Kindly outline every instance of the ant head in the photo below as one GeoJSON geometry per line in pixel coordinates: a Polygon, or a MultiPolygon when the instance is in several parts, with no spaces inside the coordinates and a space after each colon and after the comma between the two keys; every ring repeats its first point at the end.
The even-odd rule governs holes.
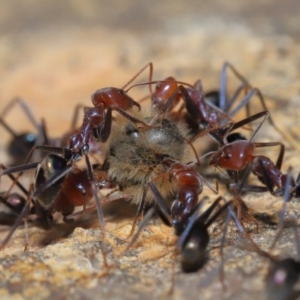
{"type": "Polygon", "coordinates": [[[254,151],[255,146],[251,142],[240,140],[231,143],[224,146],[212,156],[209,164],[214,166],[223,168],[227,170],[238,171],[244,169],[249,162],[250,164],[253,158],[252,154],[254,151]]]}
{"type": "MultiPolygon", "coordinates": [[[[177,83],[173,77],[168,77],[163,81],[159,82],[156,86],[155,90],[151,97],[152,103],[152,107],[156,109],[162,109],[168,100],[177,89],[178,88],[178,84],[177,83]]],[[[170,109],[171,109],[177,105],[180,99],[180,94],[178,93],[172,102],[169,108],[170,109]]]]}
{"type": "Polygon", "coordinates": [[[104,109],[110,107],[115,106],[123,110],[126,110],[130,108],[134,105],[138,107],[140,110],[140,105],[129,96],[128,95],[123,89],[111,87],[107,87],[109,88],[104,88],[97,90],[92,94],[91,99],[94,106],[97,107],[103,106],[104,109]]]}

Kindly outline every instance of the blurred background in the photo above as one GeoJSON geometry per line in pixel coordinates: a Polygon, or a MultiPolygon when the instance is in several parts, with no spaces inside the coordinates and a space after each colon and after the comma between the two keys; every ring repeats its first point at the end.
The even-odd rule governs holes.
{"type": "MultiPolygon", "coordinates": [[[[61,129],[58,120],[68,123],[74,103],[90,104],[90,95],[96,89],[107,86],[121,87],[141,68],[148,62],[154,62],[154,79],[161,79],[171,75],[180,80],[191,82],[202,79],[205,90],[219,87],[219,74],[224,61],[229,61],[255,85],[259,86],[266,93],[283,97],[288,97],[297,93],[299,89],[299,22],[298,18],[299,4],[297,0],[281,1],[191,1],[95,1],[45,1],[41,4],[35,1],[26,0],[14,1],[1,1],[0,24],[0,108],[16,95],[26,99],[36,116],[46,118],[49,129],[53,134],[59,134],[61,129]]],[[[17,111],[13,121],[18,124],[17,111]]],[[[139,80],[148,78],[146,73],[139,80]]]]}
{"type": "MultiPolygon", "coordinates": [[[[201,78],[205,91],[219,87],[220,72],[224,62],[229,60],[253,85],[258,87],[265,93],[285,100],[284,109],[274,101],[269,103],[274,117],[282,128],[299,137],[298,119],[299,115],[300,63],[300,0],[206,1],[188,0],[184,1],[92,0],[39,1],[29,0],[0,0],[0,112],[15,95],[24,99],[37,119],[45,118],[50,136],[58,136],[69,127],[75,104],[91,105],[90,96],[96,89],[109,86],[121,87],[149,62],[154,64],[153,79],[162,79],[168,76],[191,83],[201,78]]],[[[150,298],[155,287],[156,295],[162,295],[168,287],[170,274],[154,272],[159,282],[142,268],[143,274],[130,273],[131,283],[120,276],[116,282],[111,277],[111,282],[82,282],[80,276],[91,276],[89,271],[74,275],[72,279],[66,276],[62,282],[52,280],[49,274],[50,289],[37,296],[47,299],[54,291],[60,289],[56,299],[79,299],[92,298],[96,292],[111,298],[150,298]],[[139,286],[148,286],[148,293],[143,293],[139,286]],[[71,282],[72,289],[61,285],[71,282]],[[101,286],[107,286],[108,291],[104,292],[101,286]]],[[[249,299],[249,292],[256,293],[257,299],[262,299],[262,289],[263,275],[256,279],[257,271],[254,267],[240,273],[233,290],[224,295],[224,299],[249,299]]],[[[188,296],[198,298],[199,290],[207,285],[204,281],[200,284],[196,273],[193,277],[177,276],[175,299],[188,296]]],[[[6,269],[6,279],[1,280],[5,289],[12,291],[12,295],[33,299],[38,295],[26,288],[31,285],[30,279],[19,281],[12,289],[9,278],[17,271],[6,269]]],[[[5,119],[16,131],[32,128],[20,109],[16,107],[5,119]]],[[[218,298],[223,293],[216,278],[216,288],[200,291],[205,299],[211,299],[212,295],[218,298]]],[[[9,135],[1,129],[0,150],[4,149],[9,135]]],[[[297,163],[290,159],[298,154],[288,149],[285,166],[297,163]]],[[[144,96],[138,89],[129,92],[136,97],[144,96]]],[[[147,81],[148,75],[146,71],[136,81],[147,81]]],[[[6,154],[1,150],[1,162],[7,162],[6,154]]],[[[30,261],[30,256],[21,255],[20,261],[30,261]]],[[[235,280],[236,273],[232,273],[227,280],[235,280]]],[[[20,236],[19,251],[25,237],[20,236]]],[[[218,277],[214,269],[211,276],[218,277]]]]}

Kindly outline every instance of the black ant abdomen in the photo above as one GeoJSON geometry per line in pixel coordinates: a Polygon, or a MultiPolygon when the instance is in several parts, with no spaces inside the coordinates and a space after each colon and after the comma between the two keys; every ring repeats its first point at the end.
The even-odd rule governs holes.
{"type": "Polygon", "coordinates": [[[272,265],[268,273],[266,280],[266,288],[268,299],[276,300],[276,299],[280,300],[289,299],[295,299],[291,298],[291,292],[294,286],[297,282],[299,278],[300,274],[300,263],[291,258],[286,258],[286,259],[275,261],[272,265]]]}
{"type": "Polygon", "coordinates": [[[36,143],[36,136],[32,133],[23,133],[19,135],[17,135],[11,140],[7,146],[7,150],[8,154],[12,157],[13,165],[19,165],[23,163],[30,151],[34,146],[36,143]]]}
{"type": "Polygon", "coordinates": [[[208,259],[207,248],[210,238],[207,229],[206,225],[203,224],[202,220],[199,219],[194,225],[183,243],[181,250],[181,268],[184,273],[189,273],[196,272],[203,267],[208,259]]]}

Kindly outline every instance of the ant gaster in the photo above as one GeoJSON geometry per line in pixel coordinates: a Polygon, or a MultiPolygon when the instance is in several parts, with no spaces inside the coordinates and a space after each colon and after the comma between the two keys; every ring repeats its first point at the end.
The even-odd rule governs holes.
{"type": "MultiPolygon", "coordinates": [[[[275,258],[270,256],[271,264],[266,277],[266,291],[268,299],[277,300],[289,300],[298,298],[300,294],[299,290],[297,291],[293,289],[298,280],[300,275],[300,244],[297,230],[297,226],[296,222],[293,222],[293,226],[295,237],[295,243],[297,248],[298,258],[297,260],[289,257],[282,259],[275,258]]],[[[277,231],[273,242],[271,246],[271,250],[274,247],[284,228],[284,219],[286,211],[286,205],[289,200],[290,196],[290,188],[292,180],[291,173],[291,168],[289,168],[286,177],[286,181],[284,189],[284,200],[281,212],[277,231]]]]}

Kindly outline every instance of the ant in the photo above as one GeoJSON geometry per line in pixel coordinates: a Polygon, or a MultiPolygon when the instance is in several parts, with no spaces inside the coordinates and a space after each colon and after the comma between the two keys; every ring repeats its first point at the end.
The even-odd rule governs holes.
{"type": "Polygon", "coordinates": [[[267,280],[266,287],[266,291],[268,299],[285,300],[289,300],[298,298],[300,294],[300,291],[295,291],[293,288],[297,282],[299,278],[300,274],[300,261],[295,260],[292,258],[286,258],[278,261],[274,261],[267,275],[266,282],[267,280]]]}
{"type": "MultiPolygon", "coordinates": [[[[0,195],[0,201],[3,205],[6,208],[1,211],[0,223],[3,224],[11,225],[15,223],[16,219],[22,211],[26,203],[26,199],[20,194],[15,192],[10,194],[10,190],[6,192],[1,192],[0,195]]],[[[28,196],[28,192],[24,186],[18,181],[16,179],[12,174],[8,174],[9,177],[16,185],[27,198],[28,196]]],[[[5,170],[7,168],[2,164],[0,165],[1,169],[5,170]]]]}
{"type": "MultiPolygon", "coordinates": [[[[109,87],[96,90],[92,95],[91,98],[94,107],[91,108],[85,107],[85,113],[82,124],[79,129],[78,132],[71,136],[69,140],[69,148],[77,160],[79,153],[87,154],[90,150],[89,141],[92,136],[97,141],[102,143],[106,142],[110,135],[112,124],[112,111],[115,110],[128,119],[138,123],[139,120],[131,116],[125,112],[135,106],[140,110],[141,108],[140,104],[131,98],[124,89],[143,72],[146,68],[150,68],[149,77],[150,83],[152,79],[153,67],[152,63],[148,63],[121,88],[109,87]]],[[[149,85],[150,93],[151,91],[151,85],[149,85]]],[[[140,123],[146,124],[144,122],[140,121],[140,123]]]]}
{"type": "Polygon", "coordinates": [[[153,183],[149,183],[149,187],[155,195],[160,210],[168,221],[167,225],[174,227],[175,233],[179,238],[177,244],[177,248],[181,255],[181,269],[186,273],[195,272],[202,268],[207,259],[206,251],[210,238],[208,233],[208,229],[212,223],[216,220],[231,203],[229,202],[222,206],[211,216],[212,213],[218,205],[222,198],[223,197],[218,197],[211,206],[199,215],[199,211],[205,201],[206,198],[201,200],[189,213],[183,210],[174,209],[178,203],[175,199],[170,211],[166,206],[165,201],[161,196],[153,183]],[[184,218],[181,216],[185,214],[184,218]]]}
{"type": "MultiPolygon", "coordinates": [[[[300,262],[298,257],[298,260],[288,257],[283,259],[279,259],[269,255],[269,257],[271,264],[268,271],[266,278],[266,294],[268,299],[283,300],[287,300],[296,299],[300,295],[300,291],[295,291],[294,287],[298,280],[300,275],[300,262]]],[[[284,228],[284,218],[286,210],[286,205],[290,198],[290,187],[293,180],[291,174],[291,168],[289,168],[286,176],[286,180],[285,184],[283,197],[284,199],[280,216],[278,228],[274,239],[270,248],[270,250],[273,249],[282,232],[284,228]]],[[[296,222],[293,222],[293,227],[295,235],[295,241],[297,248],[298,256],[300,255],[300,244],[298,235],[297,231],[296,222]]]]}
{"type": "Polygon", "coordinates": [[[44,143],[47,139],[45,131],[42,123],[37,122],[34,116],[24,100],[20,98],[14,98],[8,104],[2,111],[0,115],[0,123],[8,133],[12,136],[12,140],[10,141],[7,147],[7,151],[12,160],[12,165],[18,165],[23,163],[25,158],[29,153],[33,146],[40,142],[44,143]],[[5,122],[4,118],[12,108],[18,104],[31,124],[35,129],[36,133],[28,132],[16,133],[7,122],[5,122]]]}
{"type": "MultiPolygon", "coordinates": [[[[227,207],[226,205],[215,214],[211,216],[212,211],[216,208],[220,200],[218,200],[200,216],[198,216],[199,210],[202,206],[204,200],[198,203],[199,194],[202,193],[204,182],[216,195],[218,192],[218,184],[214,190],[208,183],[199,173],[195,168],[200,162],[195,149],[191,143],[190,145],[197,159],[197,163],[182,163],[170,157],[162,157],[160,164],[162,167],[162,173],[158,175],[144,184],[143,189],[142,199],[139,204],[137,216],[139,216],[145,202],[151,205],[158,204],[160,215],[166,224],[173,227],[176,235],[181,236],[179,247],[182,253],[182,269],[186,272],[194,272],[201,268],[204,263],[204,255],[209,239],[207,229],[211,224],[222,212],[227,207]],[[170,196],[170,190],[166,192],[167,184],[172,187],[172,192],[170,196]],[[172,199],[171,209],[168,208],[167,201],[172,199]],[[190,257],[194,257],[193,261],[189,261],[190,257]],[[150,193],[147,191],[150,187],[150,193]],[[155,198],[149,202],[153,197],[155,198]],[[195,248],[192,249],[193,244],[195,248]]],[[[151,216],[146,216],[137,233],[128,246],[126,252],[136,239],[139,233],[148,221],[151,216]]],[[[132,228],[131,233],[133,233],[135,224],[137,219],[135,219],[132,228]]],[[[170,133],[165,131],[170,141],[170,133]]],[[[177,139],[172,142],[178,143],[177,139]]]]}
{"type": "MultiPolygon", "coordinates": [[[[8,143],[7,149],[8,153],[12,160],[12,165],[19,165],[24,163],[25,159],[29,154],[32,148],[36,145],[47,145],[61,147],[67,146],[70,136],[76,132],[76,126],[78,119],[80,110],[84,109],[82,104],[78,104],[75,107],[70,128],[67,132],[63,134],[61,138],[50,138],[48,135],[46,125],[44,120],[42,118],[41,122],[37,122],[30,109],[24,100],[19,98],[15,98],[5,107],[0,115],[0,123],[8,133],[12,136],[12,140],[8,143]],[[16,133],[11,126],[3,119],[7,114],[15,105],[19,105],[23,112],[35,129],[35,133],[33,132],[28,132],[16,133]]],[[[99,143],[95,143],[92,139],[89,141],[90,147],[90,154],[94,156],[100,152],[103,152],[100,148],[99,143]]],[[[36,155],[34,159],[40,159],[40,155],[36,155]]]]}
{"type": "MultiPolygon", "coordinates": [[[[152,95],[152,101],[155,102],[155,98],[161,92],[164,100],[158,105],[159,111],[158,116],[163,114],[174,107],[182,96],[186,103],[186,107],[193,121],[197,123],[205,122],[211,127],[219,125],[221,116],[226,114],[219,110],[216,112],[209,110],[208,106],[204,103],[202,95],[202,88],[196,88],[191,85],[171,79],[166,81],[152,81],[153,65],[150,63],[143,68],[127,83],[121,89],[112,87],[99,89],[92,94],[91,99],[94,107],[85,109],[85,113],[82,124],[77,133],[71,136],[69,143],[69,148],[74,155],[73,159],[77,159],[82,154],[90,152],[89,141],[91,136],[97,141],[103,143],[107,141],[110,136],[112,127],[112,110],[116,111],[135,124],[139,123],[146,127],[154,124],[154,119],[152,124],[147,124],[125,112],[135,106],[140,110],[141,108],[140,104],[127,95],[128,91],[135,86],[148,84],[152,95]],[[150,68],[149,81],[144,83],[137,84],[132,86],[125,91],[124,89],[138,76],[148,67],[150,68]],[[151,84],[160,82],[160,84],[156,87],[156,91],[152,93],[151,84]],[[189,95],[189,91],[197,93],[197,97],[193,97],[189,95]],[[172,89],[168,88],[164,89],[165,84],[172,84],[172,89]],[[190,88],[187,91],[182,84],[186,85],[190,88]],[[182,85],[177,88],[178,83],[182,85]],[[164,90],[160,91],[160,87],[164,90]]],[[[247,97],[251,98],[252,94],[247,97]]]]}
{"type": "MultiPolygon", "coordinates": [[[[258,143],[252,142],[255,136],[260,129],[266,119],[269,115],[269,113],[264,111],[242,121],[243,124],[263,116],[264,118],[253,133],[249,140],[240,139],[240,137],[232,142],[229,142],[222,147],[215,153],[212,156],[209,164],[235,172],[242,170],[251,165],[250,169],[267,188],[255,186],[249,186],[242,189],[257,192],[269,190],[272,195],[279,196],[281,195],[286,182],[287,175],[280,171],[284,155],[285,148],[283,143],[279,142],[258,143]],[[270,146],[280,146],[280,151],[275,164],[268,157],[261,155],[253,155],[255,148],[262,147],[268,147],[270,146]],[[276,191],[272,190],[275,185],[278,189],[276,191]]],[[[291,180],[290,194],[298,197],[300,196],[299,185],[295,183],[294,179],[291,180]]],[[[237,175],[235,179],[236,184],[231,185],[232,187],[238,183],[237,175]]],[[[239,121],[240,124],[234,124],[235,128],[241,124],[239,121]]],[[[298,178],[296,182],[300,182],[298,178]]],[[[243,179],[245,180],[247,176],[243,179]]]]}
{"type": "MultiPolygon", "coordinates": [[[[173,77],[169,77],[159,83],[152,95],[152,106],[159,109],[168,102],[172,102],[171,109],[179,103],[180,98],[183,98],[188,113],[185,117],[187,122],[194,133],[196,135],[201,127],[208,128],[212,128],[216,126],[224,124],[239,112],[242,107],[246,105],[248,117],[250,115],[249,108],[249,100],[255,95],[257,95],[261,103],[264,110],[267,111],[267,107],[263,96],[257,88],[253,88],[247,80],[229,63],[225,62],[222,69],[221,76],[220,90],[204,94],[201,82],[199,79],[193,86],[176,81],[173,77]],[[232,98],[227,102],[227,71],[229,68],[242,83],[237,89],[232,98]],[[249,91],[236,107],[230,112],[229,112],[242,90],[249,91]],[[187,85],[186,89],[182,84],[187,85]]],[[[223,144],[223,133],[221,129],[221,133],[217,131],[210,133],[210,136],[220,144],[223,144]]],[[[284,138],[285,135],[276,125],[271,117],[268,118],[270,123],[284,138]]],[[[183,117],[180,113],[179,118],[183,117]]]]}
{"type": "MultiPolygon", "coordinates": [[[[7,191],[1,193],[0,198],[1,203],[7,208],[5,211],[1,212],[1,223],[14,226],[12,228],[4,240],[0,243],[0,249],[2,249],[10,239],[14,232],[20,224],[23,219],[26,230],[26,240],[25,251],[29,243],[28,240],[27,227],[28,215],[34,214],[39,217],[35,221],[38,225],[46,229],[50,228],[49,227],[49,219],[46,219],[44,214],[38,203],[32,201],[33,206],[29,209],[29,204],[30,192],[20,183],[18,179],[11,174],[8,174],[8,176],[13,182],[12,186],[16,185],[22,192],[26,196],[26,200],[23,196],[16,192],[10,193],[11,188],[7,191]],[[26,215],[26,218],[23,217],[26,215]]],[[[4,170],[8,170],[2,163],[0,167],[4,170]]]]}
{"type": "MultiPolygon", "coordinates": [[[[82,215],[86,210],[86,204],[93,196],[99,201],[96,189],[110,188],[111,184],[108,179],[105,173],[100,170],[98,165],[93,165],[93,167],[87,159],[88,170],[81,170],[76,166],[71,164],[64,158],[54,154],[48,154],[40,163],[31,163],[8,169],[2,171],[1,175],[7,175],[11,176],[11,173],[22,171],[34,168],[36,169],[36,173],[33,187],[30,188],[31,192],[24,191],[28,199],[25,203],[22,201],[22,209],[19,213],[18,219],[15,223],[11,231],[1,244],[0,248],[4,247],[24,217],[27,217],[30,202],[33,202],[33,211],[43,223],[45,228],[50,228],[53,220],[53,212],[59,212],[63,215],[63,219],[66,223],[72,221],[74,208],[78,206],[83,206],[82,215]]],[[[14,176],[10,178],[18,185],[20,185],[14,176]]],[[[76,215],[80,214],[77,211],[76,215]]]]}
{"type": "MultiPolygon", "coordinates": [[[[43,145],[36,145],[31,151],[24,165],[6,170],[0,174],[3,175],[15,172],[20,172],[19,177],[24,170],[36,168],[35,188],[30,197],[40,204],[47,216],[52,216],[54,211],[58,211],[62,213],[65,221],[69,220],[72,216],[78,215],[78,213],[72,214],[73,210],[75,206],[84,206],[83,212],[87,202],[93,194],[96,201],[96,206],[104,240],[104,220],[99,198],[96,191],[100,188],[117,186],[114,182],[106,174],[107,170],[102,167],[94,171],[87,154],[90,152],[89,137],[94,136],[95,131],[88,132],[85,121],[77,133],[71,137],[71,141],[81,136],[83,128],[86,129],[84,134],[86,143],[83,144],[79,152],[74,152],[74,148],[65,148],[43,145]],[[50,153],[41,163],[28,163],[33,152],[37,149],[50,153]],[[86,171],[77,172],[74,163],[80,159],[84,155],[87,167],[86,171]],[[79,198],[68,198],[66,195],[75,196],[79,198]]],[[[99,104],[101,108],[101,97],[104,97],[104,103],[115,103],[114,100],[118,101],[122,104],[122,99],[129,99],[134,106],[135,101],[122,92],[121,99],[109,98],[119,93],[119,89],[113,88],[98,90],[92,97],[94,102],[99,104]]],[[[104,132],[108,133],[105,128],[109,127],[109,133],[112,123],[112,119],[111,112],[114,107],[113,105],[108,107],[107,111],[102,111],[102,116],[106,120],[98,128],[98,133],[104,128],[104,132]]],[[[120,110],[122,115],[129,119],[145,125],[149,128],[152,126],[127,114],[121,109],[120,110]]],[[[150,76],[152,76],[152,64],[149,64],[136,75],[126,85],[136,78],[146,67],[150,66],[150,76]]],[[[86,109],[86,116],[90,116],[91,109],[86,109]]],[[[121,106],[124,110],[127,107],[121,106]]],[[[180,158],[184,154],[180,153],[180,158]]],[[[121,196],[122,199],[127,196],[121,196]]]]}
{"type": "MultiPolygon", "coordinates": [[[[194,211],[198,204],[198,198],[202,191],[204,182],[216,195],[218,192],[218,185],[216,181],[216,189],[210,186],[206,180],[199,173],[196,169],[192,164],[185,164],[168,160],[166,160],[161,163],[165,165],[170,165],[169,170],[160,175],[155,178],[150,182],[148,184],[151,189],[153,194],[157,200],[159,197],[162,202],[162,195],[158,191],[156,187],[158,179],[162,177],[169,177],[169,181],[173,182],[176,186],[176,191],[174,196],[176,200],[173,200],[170,213],[172,220],[171,225],[174,227],[176,234],[180,234],[185,226],[185,224],[190,216],[190,214],[194,211]],[[156,185],[153,185],[155,181],[156,185]]],[[[197,164],[200,164],[199,160],[197,164]]]]}

